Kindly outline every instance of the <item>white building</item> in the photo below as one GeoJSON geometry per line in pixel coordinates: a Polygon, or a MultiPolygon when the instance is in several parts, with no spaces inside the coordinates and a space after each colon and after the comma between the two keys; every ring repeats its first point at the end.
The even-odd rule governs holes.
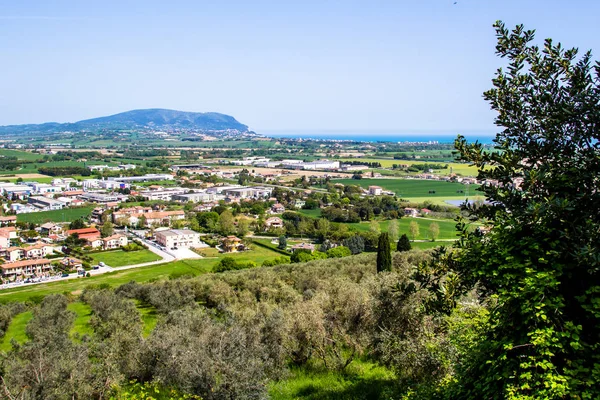
{"type": "Polygon", "coordinates": [[[200,247],[204,244],[200,240],[200,234],[192,230],[186,229],[175,229],[173,230],[167,230],[163,231],[155,232],[156,241],[161,245],[165,247],[170,249],[176,247],[200,247]]]}

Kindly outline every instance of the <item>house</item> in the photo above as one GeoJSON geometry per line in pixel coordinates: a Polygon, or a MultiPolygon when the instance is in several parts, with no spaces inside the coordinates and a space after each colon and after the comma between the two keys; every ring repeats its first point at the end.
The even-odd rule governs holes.
{"type": "Polygon", "coordinates": [[[369,195],[378,196],[382,194],[382,188],[378,186],[369,186],[368,191],[369,195]]]}
{"type": "Polygon", "coordinates": [[[314,244],[308,243],[299,243],[301,244],[297,244],[291,247],[291,251],[293,252],[300,251],[308,251],[312,253],[315,249],[315,248],[314,244]]]}
{"type": "Polygon", "coordinates": [[[64,202],[60,201],[50,198],[42,196],[32,196],[28,198],[28,203],[42,210],[60,210],[64,208],[66,204],[64,202]]]}
{"type": "Polygon", "coordinates": [[[29,276],[39,276],[53,269],[49,259],[36,259],[34,260],[22,260],[0,265],[2,271],[2,275],[7,278],[15,278],[22,275],[29,276]]]}
{"type": "Polygon", "coordinates": [[[46,256],[54,254],[54,247],[48,244],[42,242],[38,242],[34,244],[34,245],[22,248],[22,256],[25,258],[45,258],[46,256]]]}
{"type": "Polygon", "coordinates": [[[170,249],[176,247],[200,247],[204,244],[200,240],[200,233],[187,229],[174,229],[172,230],[167,230],[155,232],[156,241],[163,246],[170,249]]]}
{"type": "Polygon", "coordinates": [[[136,207],[123,208],[112,213],[113,222],[119,225],[137,225],[141,216],[152,212],[152,208],[150,207],[134,206],[136,207]]]}
{"type": "Polygon", "coordinates": [[[82,268],[84,263],[80,260],[76,258],[72,257],[64,257],[60,262],[60,264],[69,270],[74,269],[82,268]]]}
{"type": "Polygon", "coordinates": [[[61,226],[53,223],[51,222],[47,222],[49,223],[45,223],[40,226],[41,230],[42,233],[49,234],[53,233],[56,234],[60,233],[63,230],[61,226]]]}
{"type": "Polygon", "coordinates": [[[80,239],[91,240],[100,238],[101,234],[96,228],[80,228],[82,229],[77,229],[69,230],[68,229],[66,233],[68,237],[74,234],[77,234],[80,239]]]}
{"type": "Polygon", "coordinates": [[[242,240],[235,236],[228,236],[222,239],[221,240],[221,246],[224,252],[232,252],[243,251],[245,248],[244,243],[243,245],[242,240]]]}
{"type": "Polygon", "coordinates": [[[99,237],[93,237],[89,238],[86,238],[86,246],[88,246],[94,248],[98,248],[103,247],[104,243],[102,239],[99,237]]]}
{"type": "Polygon", "coordinates": [[[303,200],[297,199],[294,202],[294,207],[298,209],[301,209],[307,203],[303,200]]]}
{"type": "Polygon", "coordinates": [[[15,216],[0,216],[0,226],[4,226],[13,225],[16,223],[17,219],[17,217],[15,216]]]}
{"type": "Polygon", "coordinates": [[[168,211],[154,212],[148,213],[144,215],[146,219],[146,226],[148,227],[154,224],[165,226],[169,225],[175,220],[181,220],[185,219],[185,212],[182,210],[176,210],[172,211],[168,211]]]}
{"type": "Polygon", "coordinates": [[[8,248],[7,248],[3,251],[5,259],[10,262],[16,261],[21,259],[22,257],[23,252],[22,248],[18,247],[10,247],[8,248]]]}
{"type": "Polygon", "coordinates": [[[281,218],[277,217],[269,217],[265,222],[265,226],[267,230],[272,229],[283,228],[283,221],[281,218]]]}
{"type": "Polygon", "coordinates": [[[418,217],[420,211],[414,208],[405,208],[404,211],[405,216],[414,217],[418,217]]]}
{"type": "Polygon", "coordinates": [[[285,208],[282,204],[278,203],[275,203],[271,208],[271,212],[277,214],[285,212],[285,208]]]}
{"type": "Polygon", "coordinates": [[[128,240],[126,236],[121,234],[116,234],[102,239],[102,246],[104,250],[113,249],[119,248],[127,245],[128,244],[128,240]]]}
{"type": "Polygon", "coordinates": [[[16,229],[14,226],[12,226],[8,227],[0,228],[0,248],[5,248],[10,247],[11,240],[16,240],[18,237],[16,229]]]}
{"type": "Polygon", "coordinates": [[[429,215],[432,211],[426,208],[424,208],[420,210],[421,214],[425,215],[429,215]]]}

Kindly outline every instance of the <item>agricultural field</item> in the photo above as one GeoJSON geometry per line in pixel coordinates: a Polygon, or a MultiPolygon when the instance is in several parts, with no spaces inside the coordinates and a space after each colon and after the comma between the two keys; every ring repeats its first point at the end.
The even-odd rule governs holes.
{"type": "Polygon", "coordinates": [[[332,181],[335,183],[341,183],[345,185],[357,185],[367,189],[370,186],[380,186],[385,189],[395,192],[398,197],[406,199],[421,198],[437,198],[460,199],[471,198],[482,194],[476,190],[480,185],[464,185],[466,184],[429,180],[405,179],[362,179],[358,180],[350,179],[341,179],[332,181]],[[429,193],[434,190],[436,193],[429,193]]]}
{"type": "Polygon", "coordinates": [[[106,251],[89,254],[96,264],[102,262],[111,267],[117,267],[129,265],[135,265],[150,262],[157,261],[161,259],[158,255],[147,249],[127,252],[119,249],[120,250],[106,251]]]}
{"type": "Polygon", "coordinates": [[[60,210],[43,211],[32,213],[23,213],[17,215],[17,221],[31,223],[42,224],[46,222],[71,222],[82,217],[87,218],[91,213],[94,207],[86,207],[72,208],[60,210]]]}
{"type": "Polygon", "coordinates": [[[0,340],[0,351],[7,351],[12,348],[11,344],[11,340],[14,339],[19,343],[24,343],[27,339],[25,331],[26,324],[32,319],[33,315],[31,311],[27,311],[22,313],[21,313],[14,316],[4,336],[0,340]]]}
{"type": "Polygon", "coordinates": [[[365,158],[362,157],[358,158],[340,158],[339,161],[352,161],[375,162],[379,162],[383,168],[390,168],[395,164],[401,164],[408,165],[429,163],[442,164],[449,164],[447,169],[434,170],[434,173],[447,175],[452,172],[462,176],[468,176],[473,177],[477,176],[477,168],[464,163],[450,162],[441,162],[429,160],[398,160],[390,158],[381,158],[369,157],[365,158]]]}

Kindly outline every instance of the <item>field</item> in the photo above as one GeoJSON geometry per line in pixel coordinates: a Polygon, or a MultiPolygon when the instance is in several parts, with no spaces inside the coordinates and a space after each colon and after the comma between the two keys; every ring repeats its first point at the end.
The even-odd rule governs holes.
{"type": "Polygon", "coordinates": [[[350,179],[340,179],[333,182],[348,185],[357,185],[367,189],[370,186],[380,186],[385,189],[395,192],[401,198],[407,199],[418,198],[446,198],[450,199],[454,198],[463,199],[467,197],[471,198],[482,194],[475,189],[480,185],[465,185],[460,183],[456,183],[441,181],[409,179],[362,179],[358,180],[350,179]],[[431,191],[435,191],[435,193],[428,193],[431,191]]]}
{"type": "Polygon", "coordinates": [[[42,224],[46,222],[71,222],[79,218],[89,216],[94,208],[92,207],[81,207],[77,208],[72,208],[61,210],[44,211],[32,213],[17,214],[17,221],[30,223],[31,222],[38,224],[42,224]]]}
{"type": "Polygon", "coordinates": [[[27,311],[19,314],[14,317],[11,322],[4,336],[0,341],[0,351],[7,351],[11,349],[11,339],[15,339],[19,343],[24,343],[27,339],[25,331],[26,324],[32,319],[33,315],[31,311],[27,311]]]}
{"type": "MultiPolygon", "coordinates": [[[[80,278],[48,283],[1,290],[0,295],[0,302],[21,301],[26,301],[33,296],[43,296],[54,293],[68,292],[78,294],[88,285],[107,283],[114,288],[130,281],[145,282],[157,279],[167,279],[171,276],[189,275],[194,276],[212,271],[213,266],[224,256],[220,255],[219,257],[198,259],[182,260],[143,267],[118,271],[85,278],[80,278]]],[[[254,261],[260,266],[264,260],[281,257],[279,253],[255,245],[252,250],[247,252],[226,254],[242,262],[254,261]]]]}
{"type": "Polygon", "coordinates": [[[159,256],[149,250],[146,249],[142,250],[128,252],[121,250],[108,251],[90,254],[95,263],[103,262],[111,267],[117,267],[129,265],[134,265],[161,260],[159,256]]]}
{"type": "Polygon", "coordinates": [[[469,176],[473,177],[477,176],[477,168],[464,163],[448,162],[442,162],[426,160],[397,160],[390,158],[379,158],[369,157],[365,158],[362,157],[358,158],[340,158],[340,161],[354,161],[375,162],[379,162],[383,168],[390,168],[395,164],[401,164],[408,165],[428,163],[443,164],[448,164],[448,169],[433,170],[435,174],[449,174],[452,172],[462,176],[469,176]]]}
{"type": "MultiPolygon", "coordinates": [[[[398,219],[399,233],[400,235],[409,233],[408,229],[411,222],[414,221],[419,225],[419,235],[415,238],[418,240],[429,240],[428,230],[431,223],[437,223],[440,231],[438,239],[444,240],[447,239],[457,239],[457,234],[455,226],[456,222],[452,220],[431,219],[425,218],[412,218],[409,217],[405,218],[398,219]]],[[[360,223],[347,224],[358,231],[368,231],[370,228],[370,222],[362,222],[360,223]]],[[[379,222],[380,228],[382,232],[388,232],[389,220],[379,222]]]]}

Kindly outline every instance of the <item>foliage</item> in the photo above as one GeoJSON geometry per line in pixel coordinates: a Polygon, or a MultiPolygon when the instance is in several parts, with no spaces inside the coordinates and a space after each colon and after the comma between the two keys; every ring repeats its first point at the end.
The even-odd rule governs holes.
{"type": "Polygon", "coordinates": [[[411,250],[412,247],[409,239],[407,235],[405,234],[404,234],[399,238],[396,249],[398,252],[402,252],[411,250]]]}
{"type": "Polygon", "coordinates": [[[379,234],[377,257],[377,272],[391,271],[392,264],[392,260],[390,244],[389,237],[388,233],[384,233],[379,234]]]}
{"type": "Polygon", "coordinates": [[[280,235],[278,241],[278,248],[282,250],[285,250],[287,247],[287,239],[284,235],[280,235]]]}
{"type": "Polygon", "coordinates": [[[415,221],[411,221],[409,225],[409,234],[413,241],[419,236],[419,226],[417,222],[415,221]]]}
{"type": "Polygon", "coordinates": [[[435,242],[439,236],[440,232],[440,229],[439,224],[438,224],[434,222],[429,225],[428,232],[429,236],[433,242],[435,242]]]}
{"type": "Polygon", "coordinates": [[[348,248],[344,246],[340,246],[333,248],[329,249],[326,253],[329,258],[340,258],[349,256],[352,254],[349,248],[348,248]]]}
{"type": "Polygon", "coordinates": [[[359,254],[363,252],[365,249],[365,243],[363,237],[362,237],[358,235],[355,235],[348,238],[343,241],[343,245],[348,248],[353,255],[359,254]]]}
{"type": "Polygon", "coordinates": [[[498,42],[496,52],[508,61],[507,70],[500,69],[493,81],[494,87],[484,95],[498,115],[495,123],[504,129],[494,140],[500,152],[486,152],[479,143],[469,144],[461,137],[455,142],[462,160],[474,163],[479,169],[479,178],[498,183],[481,188],[491,203],[467,209],[475,217],[489,219],[492,229],[487,233],[463,231],[457,254],[447,256],[438,273],[450,270],[450,278],[443,279],[433,287],[455,297],[478,283],[481,293],[496,303],[490,310],[489,326],[485,337],[469,355],[469,361],[461,368],[459,384],[455,387],[454,398],[503,398],[522,399],[545,398],[600,398],[600,314],[599,249],[600,237],[600,156],[598,128],[600,105],[600,65],[593,66],[590,52],[577,59],[577,49],[566,50],[547,39],[541,48],[532,44],[534,33],[519,26],[510,31],[500,22],[495,25],[498,42]]]}

